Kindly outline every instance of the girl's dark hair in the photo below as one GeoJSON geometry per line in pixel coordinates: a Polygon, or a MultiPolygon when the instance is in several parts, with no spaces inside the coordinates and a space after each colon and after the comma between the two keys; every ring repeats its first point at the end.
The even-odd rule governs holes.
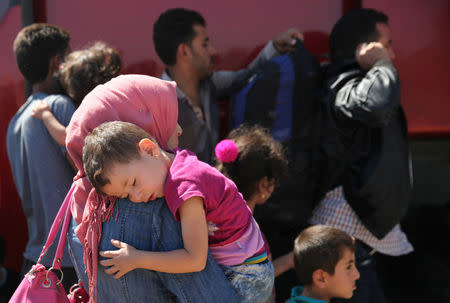
{"type": "Polygon", "coordinates": [[[235,161],[228,163],[224,163],[216,159],[217,169],[234,182],[241,193],[242,193],[245,200],[249,200],[253,193],[255,192],[258,181],[265,177],[278,183],[281,179],[287,175],[287,161],[281,144],[271,137],[267,130],[258,125],[251,126],[243,125],[229,133],[228,138],[234,141],[238,148],[238,155],[235,161]]]}
{"type": "Polygon", "coordinates": [[[117,51],[103,42],[95,42],[93,45],[85,49],[72,52],[67,56],[58,73],[59,80],[66,94],[72,99],[75,104],[80,104],[84,97],[99,84],[103,84],[119,74],[121,67],[121,57],[117,51]]]}
{"type": "Polygon", "coordinates": [[[329,44],[332,62],[340,62],[354,59],[357,46],[361,43],[373,42],[379,40],[379,34],[375,24],[379,23],[388,24],[388,17],[382,12],[371,9],[356,9],[350,11],[340,18],[334,26],[330,35],[329,44]]]}

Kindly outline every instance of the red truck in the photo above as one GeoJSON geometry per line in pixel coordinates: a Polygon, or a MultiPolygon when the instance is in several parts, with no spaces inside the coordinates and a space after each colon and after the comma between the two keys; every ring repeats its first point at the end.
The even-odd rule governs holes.
{"type": "MultiPolygon", "coordinates": [[[[133,1],[45,0],[25,0],[19,5],[10,4],[18,1],[2,1],[0,8],[0,67],[0,170],[0,235],[6,240],[7,250],[4,266],[20,270],[22,255],[27,238],[27,227],[21,204],[14,185],[7,157],[5,139],[8,122],[25,100],[26,92],[24,80],[16,66],[12,49],[13,40],[22,26],[37,22],[51,23],[62,27],[70,32],[72,49],[77,49],[94,40],[106,41],[120,51],[123,59],[122,73],[138,73],[159,76],[164,68],[153,47],[152,33],[153,23],[161,12],[169,8],[181,6],[199,11],[205,17],[210,38],[218,53],[216,60],[216,69],[237,69],[247,65],[265,43],[281,31],[290,27],[296,27],[304,33],[306,46],[315,56],[328,53],[328,39],[332,26],[342,14],[353,8],[368,7],[383,11],[389,16],[397,67],[402,81],[402,100],[408,120],[414,171],[414,192],[410,210],[405,219],[404,228],[416,248],[417,257],[412,262],[420,267],[416,272],[423,276],[418,285],[433,284],[433,273],[422,269],[417,258],[433,255],[433,249],[439,250],[437,259],[446,266],[446,280],[436,282],[443,283],[442,291],[449,293],[450,250],[448,245],[436,248],[432,241],[426,241],[430,236],[429,231],[442,237],[436,242],[450,243],[450,218],[449,214],[450,194],[450,96],[449,73],[450,63],[449,20],[450,2],[446,0],[423,1],[419,0],[328,0],[300,1],[296,0],[276,1],[271,0],[245,1],[230,0],[225,2],[192,0],[179,1],[155,1],[137,0],[133,1]]],[[[226,106],[222,106],[222,135],[226,132],[226,106]]]]}

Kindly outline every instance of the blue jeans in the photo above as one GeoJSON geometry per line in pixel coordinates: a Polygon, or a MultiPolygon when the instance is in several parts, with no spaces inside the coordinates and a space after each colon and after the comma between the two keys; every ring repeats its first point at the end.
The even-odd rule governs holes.
{"type": "MultiPolygon", "coordinates": [[[[203,271],[197,273],[177,274],[171,274],[139,269],[133,270],[117,280],[104,272],[105,267],[98,265],[98,277],[97,282],[98,302],[191,302],[240,302],[239,298],[221,269],[209,254],[206,267],[203,271]]],[[[112,238],[125,242],[141,250],[156,251],[169,251],[183,247],[180,224],[176,222],[164,199],[161,199],[147,203],[133,203],[121,198],[118,203],[118,215],[116,208],[110,221],[102,224],[102,237],[99,248],[101,250],[117,250],[110,242],[112,238]]],[[[83,249],[78,239],[73,233],[76,222],[72,221],[68,237],[70,250],[75,268],[84,284],[88,286],[83,259],[83,249]]]]}
{"type": "Polygon", "coordinates": [[[254,264],[244,264],[236,266],[227,266],[223,265],[221,266],[227,278],[233,287],[240,296],[242,303],[254,303],[265,302],[271,296],[274,283],[274,269],[271,261],[267,260],[265,262],[254,264]]]}

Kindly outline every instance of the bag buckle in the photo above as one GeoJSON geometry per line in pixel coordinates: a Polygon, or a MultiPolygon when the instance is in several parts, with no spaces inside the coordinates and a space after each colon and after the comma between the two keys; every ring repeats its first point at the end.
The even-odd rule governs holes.
{"type": "Polygon", "coordinates": [[[47,272],[46,274],[46,278],[43,283],[44,288],[45,287],[49,287],[51,285],[51,281],[48,277],[49,272],[53,270],[56,274],[56,271],[54,270],[58,270],[60,272],[61,276],[58,282],[56,282],[56,285],[58,285],[62,283],[64,277],[63,273],[61,269],[55,269],[54,267],[50,267],[47,272]],[[45,285],[44,282],[47,281],[50,283],[47,285],[45,285]]]}

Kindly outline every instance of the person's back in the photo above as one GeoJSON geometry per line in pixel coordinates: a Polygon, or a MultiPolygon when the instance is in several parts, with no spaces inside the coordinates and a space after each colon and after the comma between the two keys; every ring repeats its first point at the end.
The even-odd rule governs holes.
{"type": "Polygon", "coordinates": [[[291,298],[285,303],[320,303],[329,302],[331,298],[351,298],[356,287],[355,281],[359,279],[359,273],[355,265],[355,253],[354,239],[344,232],[335,228],[322,225],[315,225],[303,230],[295,240],[294,247],[294,258],[295,268],[299,281],[302,286],[297,286],[292,289],[291,298]]]}
{"type": "MultiPolygon", "coordinates": [[[[62,95],[48,95],[44,93],[36,93],[29,97],[10,122],[7,134],[7,142],[8,154],[16,186],[20,195],[29,226],[29,239],[25,256],[31,260],[36,260],[40,253],[51,225],[58,209],[65,196],[65,191],[70,188],[74,172],[65,156],[64,151],[48,133],[43,123],[31,116],[32,109],[36,101],[44,100],[48,102],[51,109],[62,107],[66,107],[66,111],[62,113],[65,118],[63,122],[66,126],[75,109],[69,98],[62,95]],[[39,222],[45,222],[43,226],[39,222]]],[[[51,265],[51,254],[48,258],[44,257],[44,264],[51,265]]]]}
{"type": "MultiPolygon", "coordinates": [[[[240,302],[238,297],[234,294],[229,281],[225,278],[223,273],[210,254],[208,254],[205,269],[198,273],[173,274],[137,268],[118,279],[104,271],[108,267],[99,267],[97,274],[97,303],[124,302],[132,303],[151,302],[159,303],[180,302],[240,302]]],[[[109,251],[118,249],[111,244],[110,239],[116,239],[122,242],[131,243],[138,249],[149,251],[169,251],[184,248],[180,224],[176,222],[165,200],[161,198],[147,203],[134,203],[126,199],[119,199],[117,208],[112,215],[113,219],[102,225],[102,236],[99,246],[99,251],[109,251]]]]}
{"type": "MultiPolygon", "coordinates": [[[[15,183],[20,196],[28,224],[29,238],[24,255],[23,275],[38,259],[53,221],[71,183],[74,172],[66,158],[66,149],[58,145],[49,134],[42,122],[31,116],[32,110],[36,101],[43,100],[47,101],[53,113],[63,125],[68,125],[75,108],[70,99],[61,95],[52,94],[55,90],[53,83],[53,74],[67,49],[70,37],[68,33],[61,29],[47,24],[35,24],[23,29],[18,35],[14,44],[14,49],[18,66],[26,79],[32,83],[33,93],[10,121],[7,133],[7,149],[15,183]]],[[[40,262],[47,266],[51,266],[55,246],[40,262]]],[[[73,267],[67,255],[62,261],[62,267],[73,267]]],[[[66,281],[70,281],[71,274],[67,271],[66,281]]]]}

